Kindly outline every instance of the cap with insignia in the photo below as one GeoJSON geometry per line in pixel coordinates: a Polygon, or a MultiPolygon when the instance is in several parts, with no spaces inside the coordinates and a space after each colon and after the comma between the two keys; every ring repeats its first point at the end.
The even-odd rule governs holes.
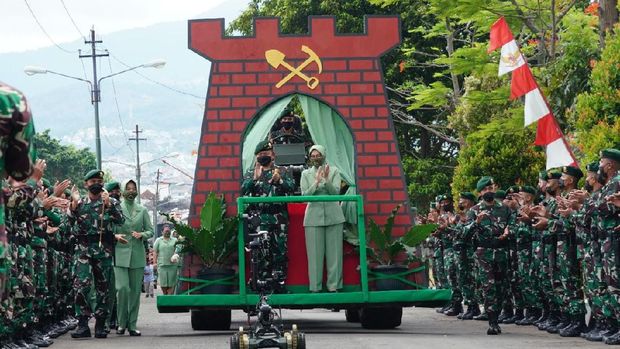
{"type": "Polygon", "coordinates": [[[46,178],[42,178],[42,181],[41,179],[44,188],[51,188],[52,186],[50,181],[46,178]]]}
{"type": "Polygon", "coordinates": [[[289,116],[293,117],[295,116],[293,112],[290,108],[287,107],[279,114],[278,119],[289,116]]]}
{"type": "Polygon", "coordinates": [[[599,168],[599,161],[595,161],[595,162],[590,163],[586,165],[586,170],[589,172],[597,172],[599,168]]]}
{"type": "Polygon", "coordinates": [[[600,157],[603,158],[609,159],[618,162],[620,162],[620,150],[612,148],[607,148],[609,149],[605,149],[600,152],[600,157]]]}
{"type": "Polygon", "coordinates": [[[464,199],[469,200],[475,203],[476,201],[476,199],[473,193],[469,192],[461,192],[460,194],[460,198],[464,199]]]}
{"type": "Polygon", "coordinates": [[[554,170],[551,170],[547,171],[547,180],[554,179],[560,179],[562,174],[560,171],[554,170]]]}
{"type": "Polygon", "coordinates": [[[104,187],[105,187],[106,191],[110,192],[111,191],[117,189],[121,190],[120,189],[120,185],[119,182],[113,181],[114,182],[110,182],[106,183],[104,187]]]}
{"type": "Polygon", "coordinates": [[[583,172],[578,167],[570,166],[565,166],[563,167],[562,168],[562,173],[575,177],[578,180],[583,177],[583,172]]]}
{"type": "Polygon", "coordinates": [[[531,186],[521,186],[521,192],[530,193],[528,194],[536,195],[537,192],[535,188],[531,186]]]}
{"type": "Polygon", "coordinates": [[[502,190],[497,190],[495,193],[494,197],[501,200],[505,199],[507,195],[506,191],[502,190]]]}
{"type": "Polygon", "coordinates": [[[483,176],[477,183],[476,188],[479,193],[481,191],[486,187],[494,184],[494,181],[492,177],[488,176],[483,176]]]}
{"type": "Polygon", "coordinates": [[[271,143],[267,140],[262,140],[264,141],[259,142],[255,149],[254,155],[255,153],[255,155],[261,152],[261,151],[265,151],[272,150],[273,148],[271,143]]]}
{"type": "Polygon", "coordinates": [[[521,187],[516,185],[509,187],[506,192],[508,193],[506,194],[510,194],[519,193],[521,191],[521,187]]]}
{"type": "Polygon", "coordinates": [[[545,170],[539,172],[539,179],[546,181],[549,179],[547,173],[547,171],[545,170]]]}
{"type": "Polygon", "coordinates": [[[104,175],[104,172],[100,170],[96,169],[88,172],[84,177],[84,181],[88,181],[90,179],[96,178],[103,179],[104,175]]]}

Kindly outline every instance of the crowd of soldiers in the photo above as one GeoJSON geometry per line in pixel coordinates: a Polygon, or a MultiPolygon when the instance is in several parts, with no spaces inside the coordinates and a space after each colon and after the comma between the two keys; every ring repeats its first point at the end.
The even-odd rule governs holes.
{"type": "Polygon", "coordinates": [[[488,335],[501,334],[500,324],[533,325],[539,329],[565,337],[582,337],[590,341],[603,341],[607,344],[620,344],[620,285],[617,280],[620,264],[620,149],[606,149],[600,152],[600,161],[587,164],[585,175],[579,167],[568,166],[540,172],[538,187],[515,185],[503,191],[491,177],[483,177],[476,183],[477,196],[470,192],[460,192],[456,213],[450,196],[442,195],[437,197],[426,220],[439,224],[438,230],[428,239],[433,278],[438,288],[452,289],[452,303],[436,311],[465,320],[489,320],[488,335]],[[579,189],[578,182],[585,176],[583,189],[579,189]]]}
{"type": "Polygon", "coordinates": [[[9,86],[0,83],[0,129],[1,169],[3,176],[0,200],[0,348],[7,349],[47,347],[53,343],[53,339],[75,328],[72,338],[91,337],[88,320],[95,317],[95,338],[105,338],[114,321],[112,307],[115,295],[112,279],[113,251],[115,242],[123,243],[123,235],[115,233],[115,227],[120,226],[125,219],[118,199],[104,189],[103,171],[91,170],[84,176],[84,182],[74,185],[68,180],[52,184],[44,178],[47,163],[41,159],[34,161],[35,155],[32,143],[34,129],[29,109],[23,94],[9,86]],[[85,194],[80,193],[78,186],[83,187],[85,194]]]}

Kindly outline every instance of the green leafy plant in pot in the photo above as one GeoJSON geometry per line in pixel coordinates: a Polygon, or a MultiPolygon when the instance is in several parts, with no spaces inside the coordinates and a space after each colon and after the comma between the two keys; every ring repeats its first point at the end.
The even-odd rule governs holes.
{"type": "Polygon", "coordinates": [[[406,280],[408,274],[423,270],[424,266],[413,270],[409,270],[409,265],[414,262],[421,262],[416,254],[417,248],[431,233],[437,229],[438,224],[429,224],[415,225],[403,235],[398,237],[393,235],[393,227],[395,218],[402,205],[400,204],[393,209],[384,226],[380,226],[370,217],[367,232],[367,251],[368,262],[373,266],[369,269],[375,280],[375,288],[378,290],[385,290],[406,289],[410,286],[421,287],[418,285],[406,280]]]}
{"type": "Polygon", "coordinates": [[[203,268],[198,273],[197,278],[211,281],[218,280],[222,282],[213,282],[200,289],[200,293],[231,293],[234,284],[235,270],[231,268],[232,257],[237,251],[238,217],[225,217],[226,207],[223,197],[210,192],[201,210],[200,217],[200,228],[194,228],[185,223],[179,222],[169,215],[162,213],[173,225],[179,237],[177,243],[181,247],[181,253],[190,253],[199,257],[203,264],[203,268]]]}

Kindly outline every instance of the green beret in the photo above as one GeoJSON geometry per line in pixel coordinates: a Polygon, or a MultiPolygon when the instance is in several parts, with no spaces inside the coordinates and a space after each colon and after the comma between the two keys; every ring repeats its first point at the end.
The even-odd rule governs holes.
{"type": "Polygon", "coordinates": [[[475,203],[476,201],[476,199],[473,193],[469,192],[461,192],[460,194],[460,198],[464,199],[469,200],[475,203]]]}
{"type": "Polygon", "coordinates": [[[545,170],[539,172],[539,179],[546,181],[549,179],[547,173],[547,171],[545,170]]]}
{"type": "Polygon", "coordinates": [[[484,188],[495,183],[492,177],[488,176],[483,176],[477,183],[476,188],[478,192],[482,191],[484,188]]]}
{"type": "Polygon", "coordinates": [[[505,199],[507,195],[506,191],[502,190],[497,190],[494,195],[495,198],[498,199],[505,199]]]}
{"type": "Polygon", "coordinates": [[[530,193],[528,194],[536,195],[537,192],[535,188],[531,186],[523,186],[519,189],[521,189],[521,192],[530,193]]]}
{"type": "Polygon", "coordinates": [[[549,170],[551,171],[547,171],[547,180],[554,179],[560,179],[562,174],[562,173],[556,170],[549,170]]]}
{"type": "Polygon", "coordinates": [[[52,186],[50,181],[46,178],[42,178],[42,183],[44,188],[51,188],[52,186]]]}
{"type": "Polygon", "coordinates": [[[430,209],[434,209],[436,208],[436,204],[438,203],[435,202],[430,202],[430,209]]]}
{"type": "Polygon", "coordinates": [[[599,166],[599,161],[595,161],[597,162],[593,162],[586,165],[586,170],[589,172],[598,172],[599,166]]]}
{"type": "Polygon", "coordinates": [[[521,187],[516,185],[509,187],[506,192],[508,193],[506,194],[510,194],[519,193],[521,191],[521,187]]]}
{"type": "Polygon", "coordinates": [[[264,141],[259,142],[255,149],[254,155],[255,153],[255,155],[262,151],[272,150],[273,148],[271,144],[268,140],[262,140],[264,141]]]}
{"type": "Polygon", "coordinates": [[[605,149],[600,152],[600,156],[601,158],[605,158],[618,162],[620,162],[620,150],[612,148],[607,148],[609,149],[605,149]]]}
{"type": "Polygon", "coordinates": [[[118,182],[114,181],[112,182],[110,182],[106,183],[104,187],[105,187],[106,191],[110,192],[111,191],[115,189],[119,189],[120,191],[120,185],[118,182]]]}
{"type": "Polygon", "coordinates": [[[69,190],[68,188],[64,190],[64,193],[67,198],[70,198],[72,194],[70,188],[69,190]]]}
{"type": "Polygon", "coordinates": [[[294,114],[292,110],[289,108],[287,107],[279,114],[278,119],[280,119],[287,116],[294,116],[294,114]]]}
{"type": "Polygon", "coordinates": [[[443,200],[448,200],[452,197],[451,196],[444,194],[440,195],[439,194],[436,198],[436,202],[438,203],[443,200]]]}
{"type": "Polygon", "coordinates": [[[578,180],[583,177],[583,173],[578,167],[570,166],[565,166],[563,167],[562,168],[562,173],[575,177],[578,180]]]}
{"type": "Polygon", "coordinates": [[[100,170],[96,169],[88,172],[84,177],[84,181],[95,178],[103,179],[104,175],[104,172],[100,170]]]}

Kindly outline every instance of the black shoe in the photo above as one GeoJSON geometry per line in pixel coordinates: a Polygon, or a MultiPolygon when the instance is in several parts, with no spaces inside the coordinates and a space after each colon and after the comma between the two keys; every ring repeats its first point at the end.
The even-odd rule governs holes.
{"type": "Polygon", "coordinates": [[[538,327],[541,324],[547,321],[549,316],[549,312],[546,310],[542,310],[539,317],[533,322],[533,325],[538,327]]]}
{"type": "Polygon", "coordinates": [[[539,330],[546,331],[549,327],[556,326],[560,321],[559,316],[557,312],[551,312],[548,317],[546,321],[539,323],[538,328],[539,330]]]}
{"type": "Polygon", "coordinates": [[[545,330],[549,333],[557,333],[562,329],[566,327],[571,323],[571,319],[567,314],[563,313],[560,316],[560,321],[556,324],[554,326],[550,326],[545,330]]]}
{"type": "Polygon", "coordinates": [[[504,323],[505,320],[510,318],[514,316],[514,312],[512,308],[508,308],[504,309],[497,319],[498,323],[504,323]]]}
{"type": "Polygon", "coordinates": [[[573,316],[572,320],[569,326],[562,329],[558,332],[561,337],[579,337],[582,332],[586,327],[584,321],[584,314],[579,316],[573,316]]]}
{"type": "Polygon", "coordinates": [[[496,335],[501,334],[501,328],[499,327],[497,314],[493,312],[488,312],[489,324],[489,328],[487,331],[487,335],[496,335]]]}
{"type": "Polygon", "coordinates": [[[91,333],[90,329],[88,325],[88,318],[86,317],[80,317],[78,325],[76,331],[71,334],[72,339],[73,338],[89,338],[91,337],[91,333]]]}
{"type": "Polygon", "coordinates": [[[444,313],[445,315],[450,316],[456,316],[460,314],[463,310],[462,306],[460,302],[456,303],[454,303],[452,307],[444,313]]]}
{"type": "Polygon", "coordinates": [[[473,317],[474,320],[482,321],[486,321],[490,318],[488,318],[488,314],[485,312],[482,313],[478,315],[473,317]]]}
{"type": "Polygon", "coordinates": [[[597,329],[597,326],[586,334],[584,338],[589,341],[602,341],[603,339],[603,334],[609,331],[610,327],[608,322],[606,319],[602,319],[604,320],[601,320],[597,323],[598,327],[597,329]]]}
{"type": "Polygon", "coordinates": [[[29,344],[30,344],[34,345],[38,347],[48,347],[54,343],[52,340],[43,338],[35,335],[34,335],[24,340],[29,344]]]}
{"type": "Polygon", "coordinates": [[[619,332],[614,335],[605,338],[605,339],[604,343],[610,345],[620,345],[620,332],[619,332]]]}
{"type": "Polygon", "coordinates": [[[608,339],[618,334],[619,332],[617,327],[613,327],[608,331],[602,334],[602,341],[606,342],[608,339]]]}
{"type": "Polygon", "coordinates": [[[13,343],[17,345],[21,348],[26,349],[38,349],[38,346],[31,344],[28,343],[24,340],[22,339],[14,341],[16,342],[13,343]]]}
{"type": "Polygon", "coordinates": [[[141,336],[141,332],[137,330],[129,330],[129,335],[132,336],[141,336]]]}
{"type": "Polygon", "coordinates": [[[126,330],[125,328],[119,328],[121,327],[117,328],[116,333],[118,335],[124,335],[126,330]]]}
{"type": "Polygon", "coordinates": [[[501,333],[502,332],[498,332],[497,328],[492,326],[490,326],[487,330],[487,335],[497,335],[501,333]]]}
{"type": "Polygon", "coordinates": [[[519,326],[522,326],[531,325],[533,322],[537,317],[534,313],[536,310],[532,308],[528,308],[525,313],[522,319],[518,320],[515,320],[515,324],[519,326]]]}

